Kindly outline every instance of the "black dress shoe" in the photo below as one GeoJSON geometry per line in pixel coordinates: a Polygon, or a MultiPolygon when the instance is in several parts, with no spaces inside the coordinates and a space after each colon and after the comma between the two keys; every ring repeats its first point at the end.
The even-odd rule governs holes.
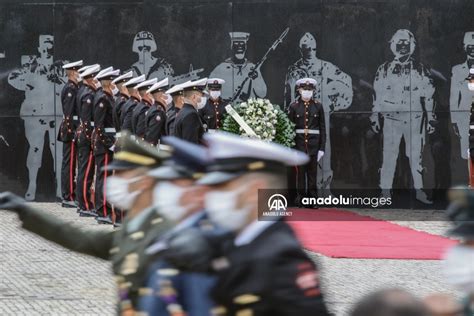
{"type": "Polygon", "coordinates": [[[99,224],[107,224],[112,225],[114,224],[111,217],[110,216],[106,216],[104,217],[97,217],[96,219],[99,224]]]}
{"type": "Polygon", "coordinates": [[[80,210],[79,212],[79,216],[84,217],[97,217],[98,215],[94,211],[86,210],[80,210]]]}
{"type": "Polygon", "coordinates": [[[62,200],[61,206],[65,208],[77,208],[77,206],[75,202],[75,201],[62,200]]]}

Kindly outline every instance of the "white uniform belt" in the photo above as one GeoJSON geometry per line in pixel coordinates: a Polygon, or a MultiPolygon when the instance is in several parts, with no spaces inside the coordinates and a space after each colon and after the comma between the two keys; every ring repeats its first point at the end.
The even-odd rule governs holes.
{"type": "Polygon", "coordinates": [[[106,128],[103,130],[107,133],[115,133],[116,131],[116,129],[114,128],[106,128]]]}
{"type": "Polygon", "coordinates": [[[78,119],[79,121],[79,118],[76,114],[74,117],[73,115],[73,120],[77,121],[78,119]]]}
{"type": "Polygon", "coordinates": [[[218,131],[217,129],[208,129],[207,132],[210,133],[214,133],[218,131]]]}
{"type": "Polygon", "coordinates": [[[474,125],[470,125],[470,129],[474,129],[474,125]]]}
{"type": "Polygon", "coordinates": [[[296,133],[299,134],[318,134],[318,135],[320,134],[320,130],[310,129],[296,129],[296,133]]]}
{"type": "Polygon", "coordinates": [[[121,137],[121,132],[117,132],[116,135],[117,139],[119,137],[121,137]]]}

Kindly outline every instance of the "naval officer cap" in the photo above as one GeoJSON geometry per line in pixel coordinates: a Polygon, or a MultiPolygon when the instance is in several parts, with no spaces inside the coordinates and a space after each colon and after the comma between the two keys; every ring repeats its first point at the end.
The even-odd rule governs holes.
{"type": "Polygon", "coordinates": [[[99,80],[98,77],[99,76],[100,76],[107,72],[114,70],[112,66],[105,68],[100,71],[94,78],[94,79],[99,80]]]}
{"type": "Polygon", "coordinates": [[[175,85],[169,89],[164,93],[169,94],[172,96],[182,95],[183,94],[183,90],[182,85],[188,83],[189,81],[184,83],[175,85]]]}
{"type": "Polygon", "coordinates": [[[193,81],[189,81],[183,84],[182,85],[183,91],[197,91],[202,92],[205,90],[207,83],[207,78],[202,78],[204,79],[200,79],[193,81]]]}
{"type": "Polygon", "coordinates": [[[316,87],[317,83],[317,82],[315,79],[311,78],[303,78],[296,81],[296,86],[299,88],[309,88],[313,89],[316,87]]]}
{"type": "Polygon", "coordinates": [[[146,80],[146,78],[144,74],[137,77],[133,78],[128,81],[124,83],[124,86],[128,88],[133,88],[140,83],[146,80]]]}
{"type": "Polygon", "coordinates": [[[114,70],[109,70],[109,71],[98,74],[96,77],[97,80],[112,80],[118,77],[120,73],[120,70],[118,69],[114,70]]]}
{"type": "Polygon", "coordinates": [[[474,68],[470,68],[468,78],[467,76],[466,80],[474,80],[474,68]]]}
{"type": "Polygon", "coordinates": [[[78,72],[81,74],[86,70],[91,67],[100,65],[98,64],[95,64],[91,65],[86,65],[78,69],[78,72]]]}
{"type": "Polygon", "coordinates": [[[171,158],[166,161],[163,166],[150,171],[149,175],[160,180],[191,179],[196,180],[201,178],[204,174],[211,160],[205,147],[188,142],[173,136],[167,136],[162,139],[163,141],[172,148],[171,158]]]}
{"type": "Polygon", "coordinates": [[[81,78],[86,79],[93,77],[100,72],[101,68],[102,67],[98,64],[96,64],[91,66],[85,70],[80,74],[81,78]]]}
{"type": "Polygon", "coordinates": [[[79,70],[83,65],[83,60],[79,60],[79,61],[68,63],[63,65],[62,68],[66,70],[79,70]]]}
{"type": "Polygon", "coordinates": [[[123,74],[119,76],[112,81],[112,83],[117,84],[123,83],[133,78],[133,71],[129,71],[129,72],[123,74]]]}
{"type": "Polygon", "coordinates": [[[169,158],[171,154],[169,150],[164,147],[155,147],[145,142],[133,138],[129,132],[126,131],[121,133],[121,135],[118,139],[117,146],[121,150],[114,154],[113,161],[106,167],[102,170],[113,170],[118,171],[125,170],[129,170],[142,167],[149,168],[155,168],[161,165],[163,161],[169,158]]]}
{"type": "Polygon", "coordinates": [[[169,82],[168,78],[166,78],[162,80],[158,82],[157,82],[150,87],[146,92],[151,94],[154,93],[161,92],[165,92],[169,87],[169,82]]]}
{"type": "Polygon", "coordinates": [[[205,134],[204,138],[208,145],[209,156],[213,161],[208,166],[205,176],[198,181],[199,184],[208,185],[217,185],[234,179],[249,172],[268,172],[274,174],[286,174],[286,166],[292,166],[301,165],[307,163],[309,158],[305,153],[298,151],[273,143],[260,140],[240,137],[236,135],[223,132],[217,132],[210,134],[205,134]]]}
{"type": "Polygon", "coordinates": [[[209,78],[207,81],[207,85],[209,89],[221,89],[223,84],[225,83],[225,80],[218,78],[209,78]]]}
{"type": "Polygon", "coordinates": [[[156,83],[157,83],[157,78],[152,78],[154,79],[147,80],[140,83],[135,86],[135,90],[136,89],[140,91],[144,90],[148,90],[150,88],[156,83]]]}
{"type": "Polygon", "coordinates": [[[251,33],[243,32],[230,32],[229,35],[231,39],[231,42],[240,41],[242,41],[247,42],[249,38],[250,34],[251,33]]]}

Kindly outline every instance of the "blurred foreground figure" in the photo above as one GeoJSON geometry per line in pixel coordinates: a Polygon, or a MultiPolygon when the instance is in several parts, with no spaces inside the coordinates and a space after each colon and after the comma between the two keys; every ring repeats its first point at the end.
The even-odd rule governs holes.
{"type": "Polygon", "coordinates": [[[461,239],[461,243],[449,249],[445,255],[444,272],[447,282],[465,294],[465,298],[463,304],[463,311],[462,315],[469,316],[474,315],[474,192],[470,189],[466,187],[453,188],[449,193],[449,198],[452,203],[448,210],[449,219],[453,222],[454,228],[449,231],[450,235],[461,239]]]}
{"type": "Polygon", "coordinates": [[[203,137],[209,146],[209,155],[215,162],[210,163],[207,174],[197,183],[211,187],[205,198],[205,209],[211,221],[224,229],[234,232],[236,236],[231,243],[223,245],[221,256],[213,260],[212,266],[217,276],[217,281],[212,291],[212,299],[221,306],[214,310],[214,315],[261,315],[282,316],[329,315],[321,292],[318,269],[304,252],[292,229],[280,218],[264,221],[258,219],[258,189],[286,189],[286,166],[303,164],[309,162],[306,154],[271,143],[243,138],[225,133],[216,132],[203,137]]]}
{"type": "Polygon", "coordinates": [[[353,316],[430,316],[430,315],[421,301],[409,293],[401,289],[387,289],[385,290],[378,291],[367,296],[357,303],[350,315],[353,316]]]}
{"type": "Polygon", "coordinates": [[[111,260],[119,294],[119,299],[118,313],[125,315],[129,313],[134,316],[137,299],[149,262],[144,250],[147,244],[171,228],[167,221],[157,214],[152,205],[152,194],[155,180],[147,175],[150,169],[159,166],[163,160],[170,155],[166,152],[157,150],[144,144],[139,144],[126,135],[120,139],[119,144],[122,150],[116,154],[112,163],[107,166],[109,171],[115,171],[115,175],[108,179],[107,195],[111,202],[128,211],[127,216],[122,228],[113,231],[81,229],[41,210],[35,209],[27,205],[24,200],[11,193],[0,193],[0,208],[16,212],[19,216],[24,228],[60,245],[68,249],[106,260],[111,260]]]}
{"type": "MultiPolygon", "coordinates": [[[[180,270],[165,260],[169,256],[173,256],[173,247],[170,243],[178,242],[197,251],[197,256],[189,261],[196,262],[209,257],[206,252],[201,250],[196,241],[189,233],[214,235],[220,232],[210,222],[203,208],[205,187],[196,185],[196,180],[202,176],[208,161],[207,152],[204,147],[181,140],[175,137],[165,137],[164,141],[173,148],[171,159],[167,160],[164,165],[151,171],[150,175],[159,180],[154,190],[154,204],[158,212],[164,218],[176,224],[169,232],[157,238],[147,249],[147,255],[158,256],[148,274],[146,285],[147,290],[140,296],[139,309],[149,315],[168,315],[209,316],[214,305],[210,298],[209,292],[215,281],[214,277],[201,273],[192,273],[180,270]]],[[[187,249],[181,249],[183,254],[187,249]]]]}

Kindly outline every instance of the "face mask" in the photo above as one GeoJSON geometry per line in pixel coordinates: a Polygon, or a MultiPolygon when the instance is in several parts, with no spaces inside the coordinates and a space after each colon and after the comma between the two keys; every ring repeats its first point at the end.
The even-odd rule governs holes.
{"type": "Polygon", "coordinates": [[[244,227],[248,219],[248,216],[251,211],[251,207],[244,207],[237,210],[237,202],[239,195],[245,190],[245,186],[240,189],[229,191],[212,191],[207,193],[205,197],[205,208],[210,218],[210,220],[225,229],[233,231],[237,231],[244,227]]]}
{"type": "Polygon", "coordinates": [[[301,95],[301,96],[304,101],[309,101],[313,96],[313,90],[302,90],[301,95]]]}
{"type": "Polygon", "coordinates": [[[444,266],[444,274],[447,280],[447,282],[462,291],[468,294],[474,294],[474,247],[471,247],[463,245],[458,245],[449,249],[445,257],[444,266]]]}
{"type": "Polygon", "coordinates": [[[129,179],[122,178],[117,176],[111,176],[107,178],[106,189],[106,195],[110,202],[119,208],[123,209],[128,210],[132,207],[137,197],[141,194],[142,190],[131,192],[129,192],[129,184],[136,182],[141,179],[141,177],[137,177],[129,179]]]}
{"type": "Polygon", "coordinates": [[[469,81],[468,85],[468,89],[471,91],[474,91],[474,83],[470,83],[469,81]]]}
{"type": "Polygon", "coordinates": [[[210,91],[210,95],[211,99],[216,100],[221,96],[221,91],[210,91]]]}
{"type": "Polygon", "coordinates": [[[166,94],[166,105],[167,105],[171,104],[173,100],[171,95],[170,94],[166,94]]]}
{"type": "Polygon", "coordinates": [[[207,101],[207,97],[202,96],[200,101],[197,105],[197,108],[198,110],[204,108],[205,104],[206,106],[207,101]]]}
{"type": "Polygon", "coordinates": [[[102,87],[101,82],[99,81],[95,81],[95,85],[97,89],[102,87]]]}
{"type": "Polygon", "coordinates": [[[119,90],[115,85],[113,89],[112,88],[112,93],[113,95],[117,95],[119,92],[119,90]]]}
{"type": "Polygon", "coordinates": [[[178,221],[183,218],[186,213],[192,206],[181,206],[180,200],[183,195],[188,189],[180,186],[175,185],[167,180],[163,182],[159,182],[155,187],[153,193],[153,204],[157,209],[158,213],[159,213],[168,220],[173,221],[178,221]]]}

